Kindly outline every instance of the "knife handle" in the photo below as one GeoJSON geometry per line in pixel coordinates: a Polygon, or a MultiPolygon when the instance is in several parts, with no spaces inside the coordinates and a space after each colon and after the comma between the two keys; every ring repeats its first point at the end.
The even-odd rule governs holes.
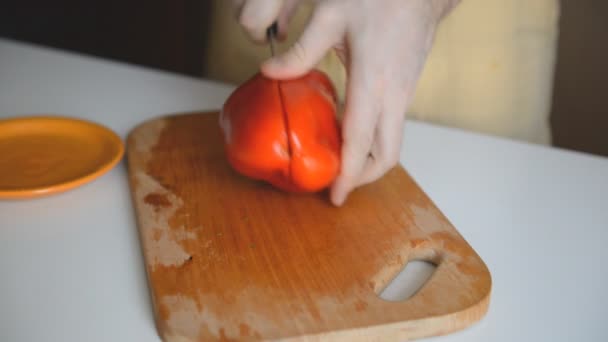
{"type": "Polygon", "coordinates": [[[274,58],[276,49],[275,48],[275,42],[278,32],[278,23],[275,21],[267,30],[266,35],[267,33],[267,39],[270,44],[271,54],[274,58]]]}
{"type": "Polygon", "coordinates": [[[267,28],[267,30],[266,34],[268,38],[269,39],[273,39],[277,37],[278,31],[278,24],[276,20],[271,26],[267,28]]]}

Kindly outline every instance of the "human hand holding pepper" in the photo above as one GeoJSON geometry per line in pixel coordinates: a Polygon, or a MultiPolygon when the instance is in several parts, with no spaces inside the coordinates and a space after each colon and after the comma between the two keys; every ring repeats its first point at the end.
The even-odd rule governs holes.
{"type": "MultiPolygon", "coordinates": [[[[342,125],[342,143],[340,172],[331,189],[331,200],[336,205],[342,205],[353,189],[378,179],[399,162],[403,128],[406,110],[413,96],[416,84],[431,46],[436,26],[442,17],[455,6],[458,0],[317,0],[315,9],[308,25],[296,43],[286,52],[264,62],[261,69],[266,76],[276,79],[289,79],[305,75],[321,60],[328,50],[333,48],[347,67],[348,79],[345,110],[342,125]]],[[[239,22],[255,41],[265,41],[266,29],[277,20],[279,28],[279,35],[285,35],[287,24],[302,0],[234,0],[239,22]]]]}

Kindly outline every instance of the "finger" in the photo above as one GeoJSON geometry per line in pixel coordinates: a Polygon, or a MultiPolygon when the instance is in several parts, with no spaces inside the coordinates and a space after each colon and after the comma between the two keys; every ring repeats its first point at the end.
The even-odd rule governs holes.
{"type": "Polygon", "coordinates": [[[266,31],[273,23],[277,18],[281,10],[283,4],[283,0],[247,0],[241,8],[239,16],[239,23],[251,37],[255,42],[266,42],[266,31]]]}
{"type": "Polygon", "coordinates": [[[343,65],[347,65],[348,59],[349,61],[349,50],[345,42],[343,41],[333,46],[335,52],[340,61],[343,65]]]}
{"type": "Polygon", "coordinates": [[[342,18],[333,7],[319,5],[312,15],[306,28],[296,43],[286,52],[280,55],[273,57],[262,64],[262,72],[269,77],[273,78],[282,79],[294,78],[304,74],[317,65],[331,47],[339,42],[343,35],[344,31],[344,24],[342,18]]]}
{"type": "Polygon", "coordinates": [[[302,0],[284,0],[283,6],[277,20],[278,28],[279,28],[278,37],[281,41],[285,40],[287,36],[289,24],[291,20],[297,11],[302,0]]]}
{"type": "Polygon", "coordinates": [[[368,67],[362,68],[366,62],[364,58],[360,58],[354,53],[352,64],[351,78],[348,85],[346,101],[346,109],[342,128],[343,134],[341,171],[331,189],[331,201],[338,206],[342,205],[349,194],[357,184],[360,175],[366,162],[371,149],[379,114],[379,108],[376,104],[376,92],[372,90],[371,82],[373,78],[369,76],[368,67]]]}
{"type": "MultiPolygon", "coordinates": [[[[398,81],[393,81],[389,87],[384,98],[383,110],[380,116],[376,130],[375,139],[371,151],[371,155],[362,172],[357,186],[361,186],[376,181],[392,168],[399,163],[406,109],[411,97],[411,93],[405,88],[398,86],[398,81]]],[[[390,77],[386,73],[385,78],[390,77]]]]}
{"type": "Polygon", "coordinates": [[[396,120],[386,115],[381,115],[377,128],[374,142],[372,146],[371,153],[358,180],[357,187],[365,185],[374,182],[379,179],[391,169],[398,164],[400,155],[400,150],[403,132],[404,120],[396,120]]]}

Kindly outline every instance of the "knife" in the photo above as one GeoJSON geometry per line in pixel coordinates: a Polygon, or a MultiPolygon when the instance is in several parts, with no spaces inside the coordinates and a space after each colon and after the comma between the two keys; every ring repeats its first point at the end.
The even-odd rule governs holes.
{"type": "Polygon", "coordinates": [[[275,55],[276,50],[275,49],[276,39],[278,32],[278,23],[275,21],[267,30],[266,35],[267,33],[267,38],[270,44],[270,48],[272,56],[274,57],[275,55]]]}

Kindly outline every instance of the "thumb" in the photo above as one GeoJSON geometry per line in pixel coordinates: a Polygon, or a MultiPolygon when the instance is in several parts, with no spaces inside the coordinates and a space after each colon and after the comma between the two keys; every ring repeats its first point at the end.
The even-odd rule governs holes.
{"type": "Polygon", "coordinates": [[[271,78],[280,79],[287,79],[301,76],[316,66],[330,48],[339,42],[344,32],[342,19],[333,13],[333,9],[321,6],[313,14],[306,28],[299,39],[289,50],[284,53],[271,58],[263,63],[261,67],[262,73],[271,78]]]}

